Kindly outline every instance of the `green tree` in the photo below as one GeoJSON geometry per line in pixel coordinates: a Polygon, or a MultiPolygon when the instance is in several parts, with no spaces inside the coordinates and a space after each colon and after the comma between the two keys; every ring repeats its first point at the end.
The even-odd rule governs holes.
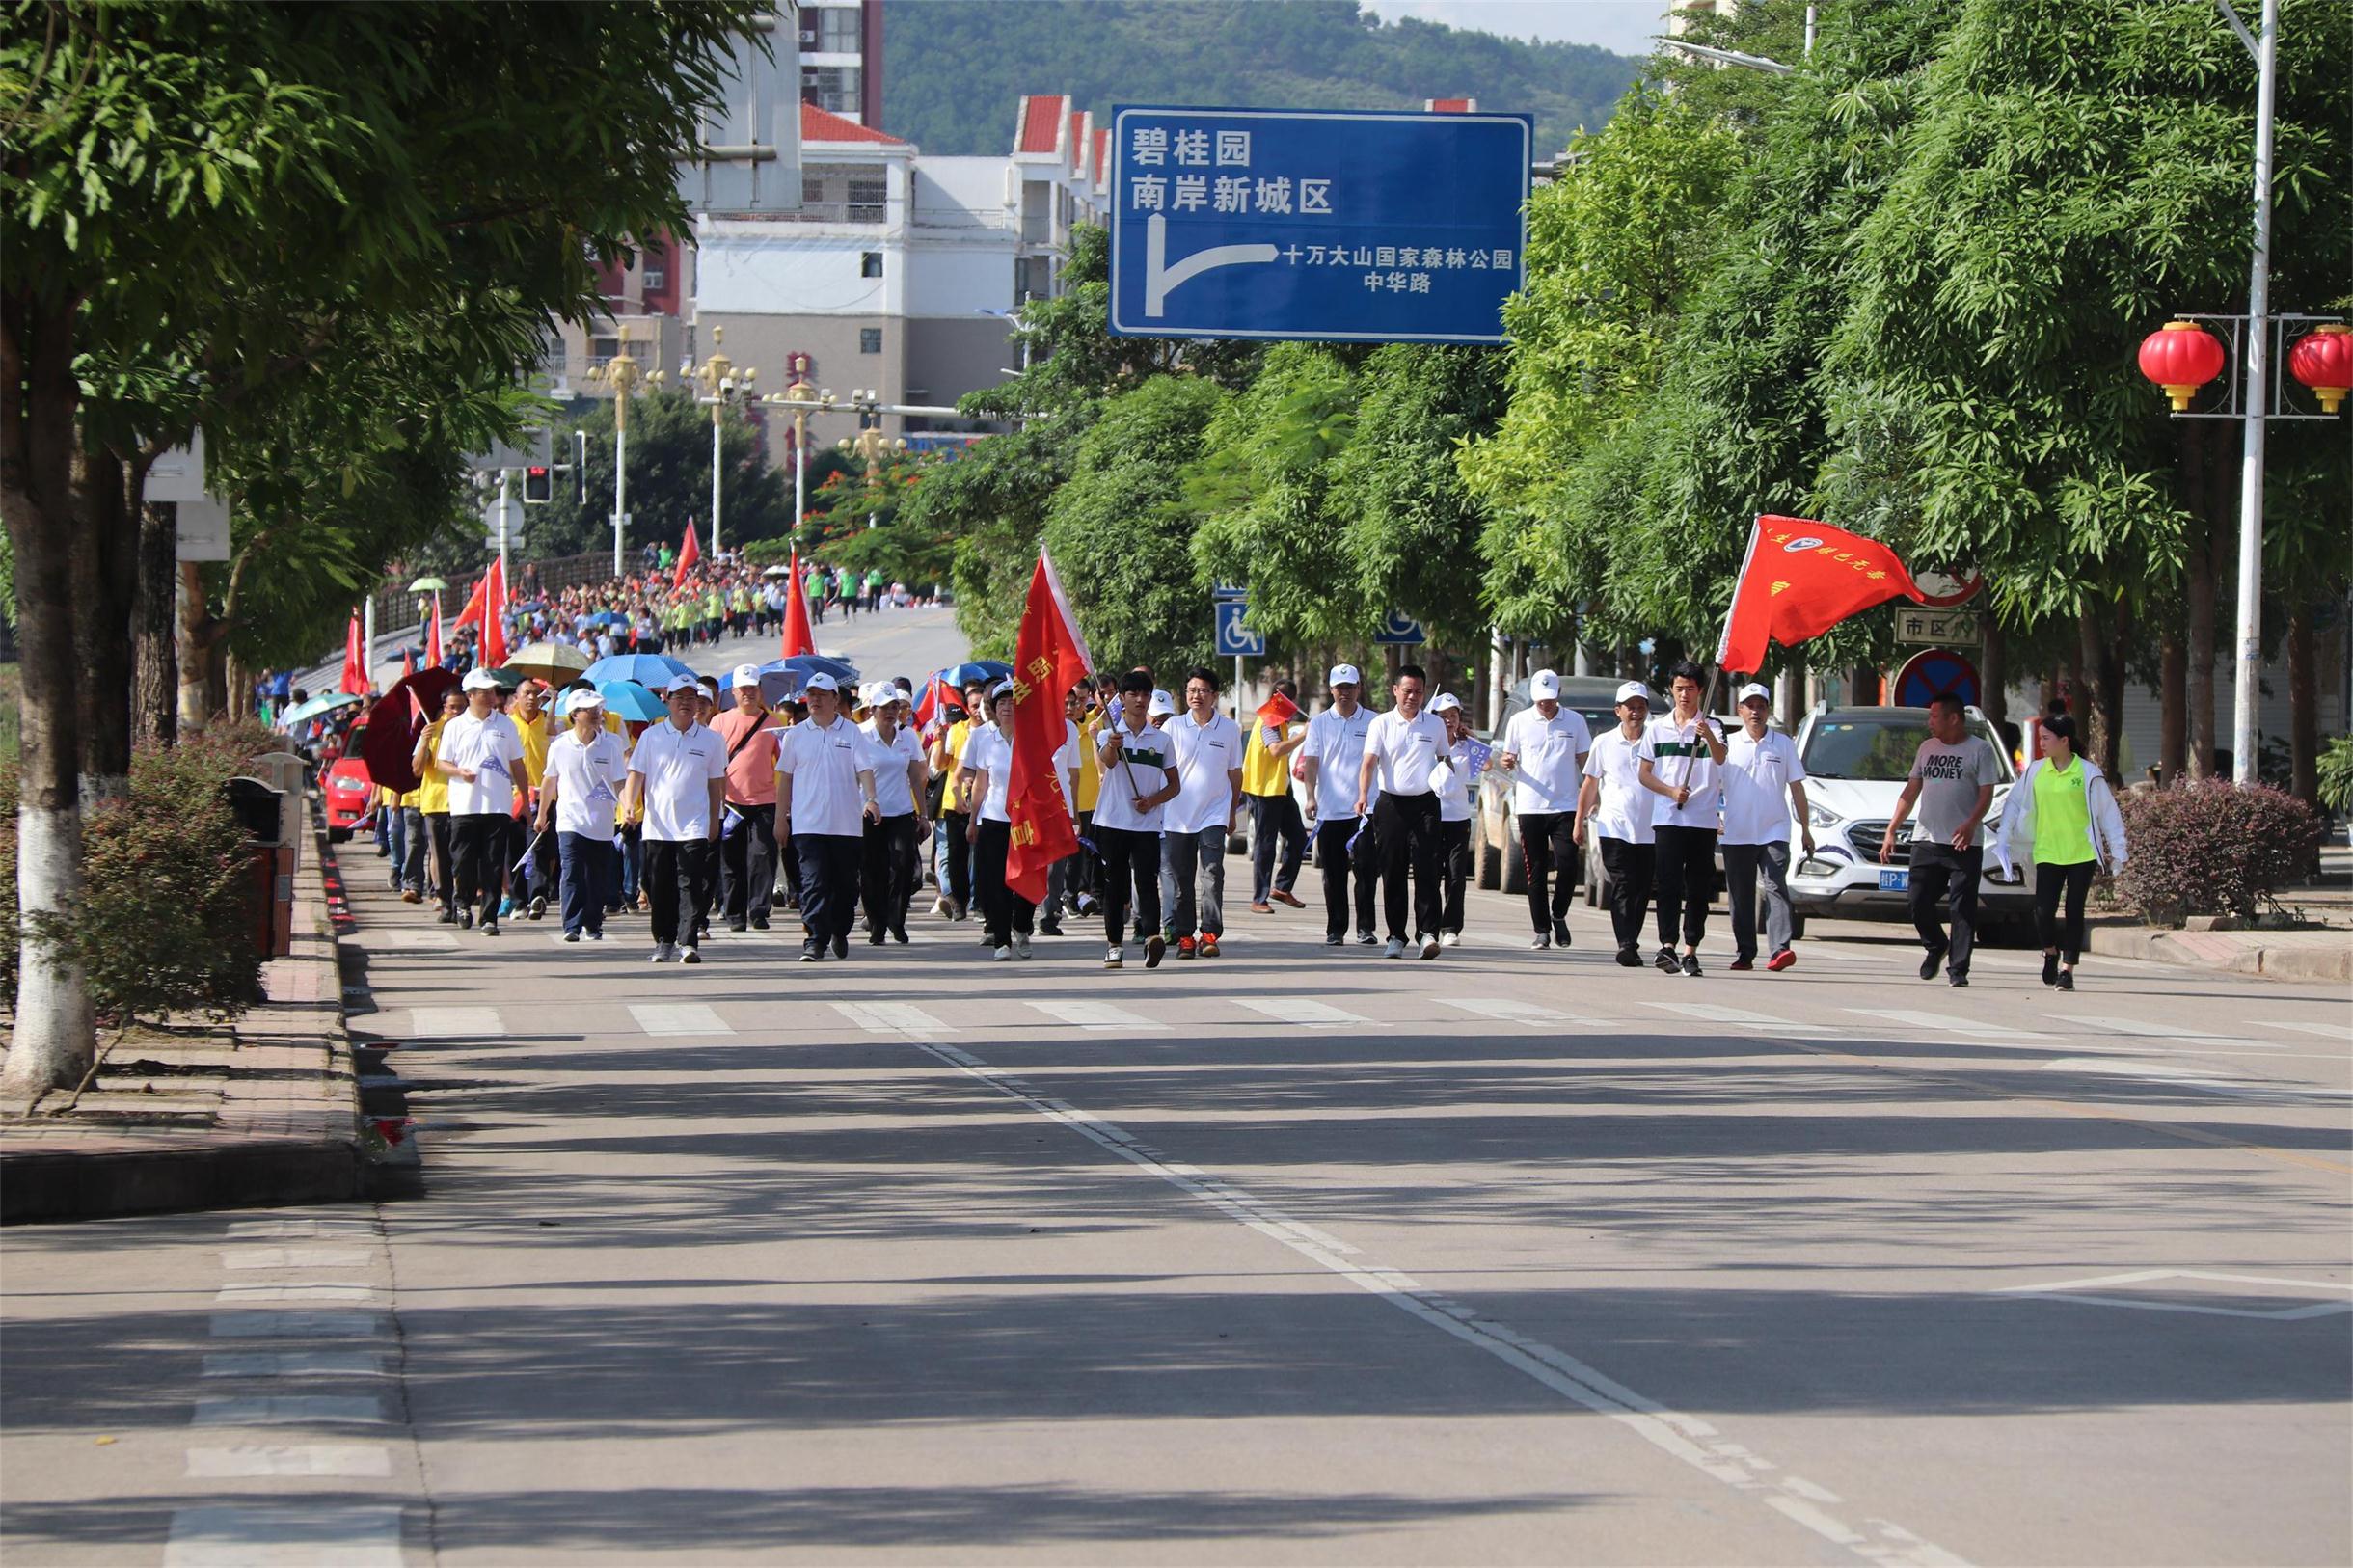
{"type": "MultiPolygon", "coordinates": [[[[634,398],[629,418],[627,492],[633,523],[624,550],[632,558],[645,543],[677,545],[689,518],[695,519],[704,549],[710,545],[711,412],[683,388],[653,389],[634,398]]],[[[557,483],[551,503],[530,509],[526,518],[528,552],[540,559],[611,550],[611,479],[616,446],[611,399],[587,399],[553,425],[557,459],[568,462],[574,429],[587,433],[587,502],[581,503],[579,483],[557,483]]],[[[723,472],[721,539],[730,548],[787,535],[793,527],[790,473],[768,463],[761,435],[737,405],[724,410],[721,427],[723,472]]]]}

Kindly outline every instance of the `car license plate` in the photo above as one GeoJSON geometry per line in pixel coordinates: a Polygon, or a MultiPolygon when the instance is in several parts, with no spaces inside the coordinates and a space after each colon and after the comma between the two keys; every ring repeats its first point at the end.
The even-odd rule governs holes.
{"type": "Polygon", "coordinates": [[[1883,869],[1879,872],[1879,887],[1884,891],[1908,891],[1908,869],[1883,869]]]}

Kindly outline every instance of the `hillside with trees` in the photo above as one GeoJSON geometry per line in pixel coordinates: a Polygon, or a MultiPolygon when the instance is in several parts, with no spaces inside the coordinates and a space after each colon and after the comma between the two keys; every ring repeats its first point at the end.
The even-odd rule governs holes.
{"type": "Polygon", "coordinates": [[[889,0],[884,12],[883,127],[935,154],[1002,154],[1012,143],[1016,98],[1023,94],[1067,93],[1100,119],[1117,103],[1181,103],[1258,107],[1411,108],[1431,96],[1475,96],[1483,109],[1533,114],[1539,156],[1557,152],[1580,127],[1599,128],[1641,64],[1592,46],[1520,41],[1412,19],[1385,22],[1349,0],[1037,0],[1014,4],[964,0],[889,0]]]}

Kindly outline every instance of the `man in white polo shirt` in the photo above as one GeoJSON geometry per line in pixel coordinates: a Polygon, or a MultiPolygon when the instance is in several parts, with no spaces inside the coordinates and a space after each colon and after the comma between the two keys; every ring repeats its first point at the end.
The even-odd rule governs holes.
{"type": "Polygon", "coordinates": [[[1572,837],[1580,847],[1591,845],[1609,879],[1610,909],[1616,944],[1616,962],[1623,967],[1640,967],[1639,944],[1654,874],[1653,807],[1657,799],[1641,783],[1641,749],[1648,731],[1650,691],[1640,681],[1627,681],[1617,689],[1615,706],[1619,723],[1594,739],[1584,770],[1572,837]]]}
{"type": "Polygon", "coordinates": [[[695,720],[702,695],[693,677],[680,674],[663,688],[669,718],[643,731],[630,756],[628,816],[642,810],[642,882],[651,906],[654,962],[700,963],[696,938],[720,832],[726,779],[725,746],[715,732],[695,720]]]}
{"type": "Polygon", "coordinates": [[[1097,743],[1101,781],[1092,825],[1102,870],[1099,889],[1108,940],[1104,967],[1122,969],[1130,896],[1135,900],[1136,929],[1146,947],[1146,967],[1157,967],[1166,947],[1161,929],[1161,829],[1165,805],[1179,794],[1181,783],[1168,737],[1150,716],[1154,692],[1149,672],[1138,669],[1121,678],[1118,713],[1102,727],[1097,743]]]}
{"type": "Polygon", "coordinates": [[[1769,727],[1772,699],[1768,687],[1752,683],[1742,689],[1737,699],[1744,726],[1727,740],[1723,769],[1723,826],[1720,840],[1736,951],[1732,970],[1750,971],[1757,954],[1756,906],[1761,873],[1766,908],[1768,969],[1777,972],[1793,967],[1792,914],[1787,884],[1793,814],[1807,853],[1813,850],[1802,765],[1791,737],[1769,727]]]}
{"type": "Polygon", "coordinates": [[[1365,816],[1378,781],[1378,815],[1374,826],[1382,859],[1384,908],[1389,933],[1385,957],[1401,958],[1407,950],[1407,876],[1411,873],[1416,942],[1424,960],[1439,956],[1442,919],[1441,847],[1440,769],[1450,773],[1449,742],[1442,720],[1422,709],[1427,678],[1420,665],[1402,664],[1393,685],[1393,708],[1374,720],[1366,736],[1353,814],[1365,816]]]}
{"type": "Polygon", "coordinates": [[[1164,892],[1178,960],[1217,957],[1222,926],[1222,898],[1227,838],[1239,803],[1243,739],[1236,724],[1217,709],[1219,685],[1213,670],[1202,665],[1189,671],[1185,687],[1186,710],[1162,724],[1173,749],[1180,782],[1179,796],[1165,808],[1162,825],[1164,892]]]}
{"type": "Polygon", "coordinates": [[[1494,765],[1512,778],[1512,811],[1520,832],[1529,913],[1534,932],[1533,948],[1568,947],[1572,938],[1566,917],[1580,879],[1573,826],[1585,761],[1592,748],[1592,736],[1582,716],[1561,704],[1558,673],[1543,668],[1529,677],[1531,706],[1512,716],[1499,743],[1494,765]]]}
{"type": "Polygon", "coordinates": [[[480,930],[487,935],[499,934],[498,915],[504,885],[509,821],[525,777],[523,741],[511,718],[499,709],[499,683],[489,671],[476,666],[461,682],[469,704],[466,712],[447,721],[435,751],[435,766],[448,781],[455,899],[462,924],[473,924],[474,903],[480,903],[480,930]]]}
{"type": "Polygon", "coordinates": [[[848,958],[848,935],[855,920],[857,885],[866,825],[881,820],[876,798],[875,746],[842,712],[838,682],[821,671],[808,677],[805,689],[809,717],[784,731],[776,763],[778,815],[789,823],[790,841],[801,870],[801,913],[807,933],[799,961],[816,963],[829,948],[836,959],[848,958]]]}
{"type": "Polygon", "coordinates": [[[1656,853],[1657,926],[1661,946],[1655,964],[1663,971],[1697,978],[1703,973],[1695,953],[1704,932],[1714,874],[1715,847],[1721,821],[1718,772],[1725,756],[1724,743],[1715,723],[1700,711],[1706,673],[1697,663],[1685,660],[1670,674],[1671,712],[1650,721],[1641,749],[1640,779],[1654,797],[1652,825],[1656,853]],[[1684,948],[1679,961],[1673,948],[1679,926],[1684,948]]]}
{"type": "Polygon", "coordinates": [[[601,941],[608,901],[618,882],[614,873],[614,819],[629,765],[621,738],[604,727],[602,698],[592,686],[570,691],[563,705],[571,726],[549,744],[535,826],[543,835],[553,826],[559,851],[562,924],[565,942],[601,941]]]}
{"type": "Polygon", "coordinates": [[[1327,945],[1342,945],[1348,936],[1351,908],[1348,879],[1354,871],[1354,924],[1360,945],[1374,944],[1374,893],[1377,860],[1374,834],[1361,830],[1355,802],[1364,748],[1375,714],[1360,704],[1362,673],[1351,663],[1333,666],[1327,679],[1333,705],[1313,716],[1298,754],[1299,775],[1308,785],[1316,816],[1313,842],[1324,893],[1327,945]]]}

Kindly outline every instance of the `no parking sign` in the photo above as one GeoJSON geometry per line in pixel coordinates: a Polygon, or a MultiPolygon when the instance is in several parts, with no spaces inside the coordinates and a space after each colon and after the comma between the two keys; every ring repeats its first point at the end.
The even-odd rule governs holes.
{"type": "Polygon", "coordinates": [[[1982,685],[1976,666],[1961,653],[1945,649],[1927,649],[1915,655],[1901,667],[1894,681],[1892,701],[1898,706],[1925,708],[1933,698],[1947,691],[1957,695],[1967,705],[1981,706],[1982,685]]]}

